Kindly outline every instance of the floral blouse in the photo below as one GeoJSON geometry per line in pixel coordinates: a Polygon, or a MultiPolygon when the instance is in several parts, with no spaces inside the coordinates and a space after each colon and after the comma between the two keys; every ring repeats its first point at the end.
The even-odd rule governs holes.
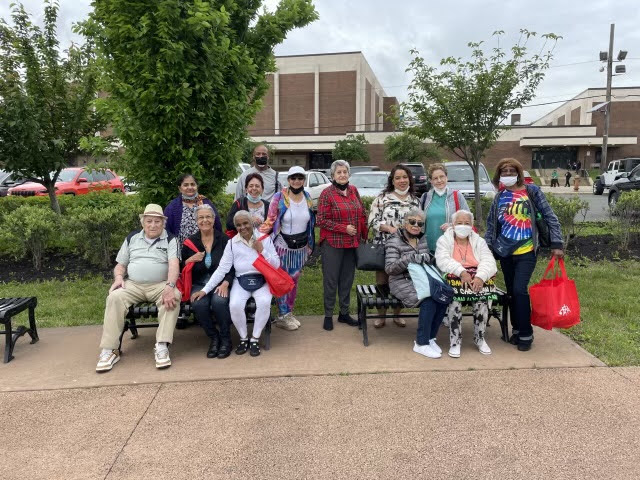
{"type": "Polygon", "coordinates": [[[199,232],[196,219],[196,209],[198,205],[196,204],[191,207],[184,203],[183,204],[183,209],[180,227],[179,236],[179,242],[180,250],[185,239],[199,232]]]}
{"type": "Polygon", "coordinates": [[[380,226],[385,224],[395,228],[401,227],[405,214],[413,208],[419,208],[419,200],[417,197],[410,195],[404,200],[400,199],[394,192],[385,192],[374,199],[372,203],[368,221],[369,227],[373,229],[374,233],[374,242],[386,242],[390,233],[380,231],[380,226]]]}

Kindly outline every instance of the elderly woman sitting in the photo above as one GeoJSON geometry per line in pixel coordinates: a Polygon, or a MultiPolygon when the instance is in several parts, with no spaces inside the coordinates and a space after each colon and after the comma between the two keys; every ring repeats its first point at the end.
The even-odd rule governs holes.
{"type": "Polygon", "coordinates": [[[234,216],[234,225],[238,233],[227,244],[218,267],[202,290],[192,294],[190,301],[194,302],[207,295],[218,286],[233,266],[235,270],[235,277],[230,293],[229,305],[232,321],[240,336],[240,342],[236,349],[236,354],[240,355],[246,353],[248,348],[251,356],[259,356],[260,352],[258,340],[269,318],[272,296],[269,287],[264,278],[252,265],[260,253],[274,267],[280,267],[280,259],[269,236],[263,236],[253,228],[253,223],[251,215],[248,211],[240,210],[234,216]],[[255,300],[256,308],[252,337],[248,338],[245,308],[246,302],[252,295],[255,300]]]}
{"type": "Polygon", "coordinates": [[[425,213],[417,208],[413,208],[405,214],[402,226],[394,233],[390,235],[385,246],[385,271],[389,276],[389,285],[391,293],[400,300],[409,308],[419,307],[419,313],[417,337],[412,351],[430,358],[440,358],[442,351],[435,340],[439,328],[446,313],[447,305],[439,303],[428,297],[421,301],[418,299],[416,289],[411,279],[408,269],[410,263],[429,263],[430,258],[429,249],[423,232],[425,213]]]}
{"type": "Polygon", "coordinates": [[[462,336],[461,326],[462,316],[461,293],[466,293],[465,297],[474,299],[473,309],[474,327],[474,341],[481,354],[490,355],[491,351],[485,340],[485,332],[488,315],[488,296],[482,291],[486,282],[496,274],[497,270],[496,262],[484,239],[472,230],[473,222],[473,214],[465,210],[459,210],[452,215],[453,228],[449,228],[438,240],[435,254],[437,266],[441,271],[457,278],[460,288],[449,308],[450,332],[450,348],[448,354],[454,358],[460,357],[461,342],[462,336]]]}

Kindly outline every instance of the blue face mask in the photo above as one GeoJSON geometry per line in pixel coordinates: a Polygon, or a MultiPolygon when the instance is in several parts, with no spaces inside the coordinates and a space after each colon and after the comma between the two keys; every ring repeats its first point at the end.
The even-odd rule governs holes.
{"type": "Polygon", "coordinates": [[[252,203],[256,203],[260,202],[262,198],[262,194],[259,195],[255,197],[247,193],[247,199],[252,203]]]}

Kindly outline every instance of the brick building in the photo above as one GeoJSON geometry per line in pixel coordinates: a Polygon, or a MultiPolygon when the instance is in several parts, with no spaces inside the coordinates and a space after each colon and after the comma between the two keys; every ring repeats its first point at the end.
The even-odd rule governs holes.
{"type": "MultiPolygon", "coordinates": [[[[368,141],[372,164],[387,170],[390,166],[384,159],[384,141],[387,136],[396,134],[392,124],[384,120],[380,114],[390,112],[391,106],[397,104],[396,98],[388,96],[361,52],[276,57],[277,71],[267,77],[271,87],[263,100],[264,104],[249,132],[255,141],[266,141],[278,150],[272,163],[276,169],[284,170],[293,165],[300,165],[306,168],[327,168],[332,160],[331,152],[336,141],[343,139],[349,134],[364,134],[368,141]]],[[[490,168],[504,157],[516,157],[528,168],[564,167],[569,162],[580,160],[585,169],[600,161],[604,116],[601,111],[590,111],[593,107],[604,102],[606,92],[602,89],[587,89],[530,125],[519,125],[520,115],[512,115],[510,128],[503,132],[496,143],[486,154],[483,162],[490,168]]],[[[638,141],[640,134],[640,87],[613,88],[609,143],[609,160],[629,156],[640,156],[638,141]]],[[[458,158],[443,150],[442,157],[452,160],[458,158]]]]}

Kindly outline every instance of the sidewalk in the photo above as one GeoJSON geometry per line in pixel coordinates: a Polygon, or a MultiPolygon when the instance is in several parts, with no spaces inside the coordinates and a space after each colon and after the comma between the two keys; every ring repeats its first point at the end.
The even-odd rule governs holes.
{"type": "Polygon", "coordinates": [[[583,185],[581,184],[577,193],[572,187],[563,187],[565,186],[557,187],[551,187],[547,185],[540,186],[541,191],[545,193],[564,194],[568,194],[593,195],[592,185],[583,185]]]}

